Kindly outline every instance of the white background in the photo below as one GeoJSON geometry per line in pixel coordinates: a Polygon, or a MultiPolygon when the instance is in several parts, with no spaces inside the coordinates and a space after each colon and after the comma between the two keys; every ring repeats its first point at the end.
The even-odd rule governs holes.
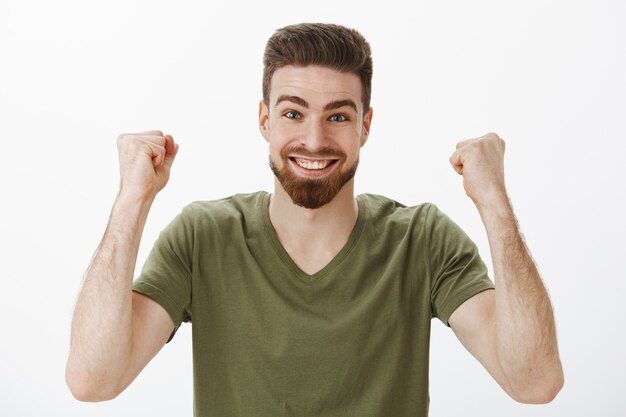
{"type": "Polygon", "coordinates": [[[447,161],[457,141],[495,131],[507,141],[506,168],[508,189],[527,242],[539,266],[554,303],[566,384],[554,403],[543,406],[520,405],[509,398],[440,322],[433,322],[431,377],[431,416],[626,416],[625,305],[625,221],[626,1],[423,1],[408,3],[351,1],[345,2],[170,2],[110,1],[93,4],[83,1],[0,1],[0,315],[3,323],[0,338],[0,416],[192,416],[191,346],[190,326],[185,326],[123,394],[112,402],[86,404],[75,401],[64,384],[64,366],[68,350],[71,313],[82,275],[103,232],[118,183],[115,141],[117,134],[158,128],[173,134],[181,146],[169,184],[156,201],[148,220],[138,262],[140,266],[159,231],[191,200],[223,198],[234,193],[273,189],[272,175],[267,166],[267,146],[258,132],[256,116],[261,92],[262,52],[267,39],[277,27],[304,21],[334,22],[358,28],[371,42],[375,65],[372,104],[375,110],[370,140],[362,150],[356,192],[380,193],[409,205],[432,201],[453,218],[477,242],[486,261],[490,262],[486,237],[479,216],[447,161]]]}

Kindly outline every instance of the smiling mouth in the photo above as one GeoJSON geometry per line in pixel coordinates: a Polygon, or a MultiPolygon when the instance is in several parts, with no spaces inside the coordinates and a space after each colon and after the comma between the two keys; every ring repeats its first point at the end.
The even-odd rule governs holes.
{"type": "Polygon", "coordinates": [[[335,159],[308,159],[296,157],[290,157],[289,159],[297,165],[302,168],[307,170],[318,171],[322,171],[331,166],[335,164],[339,160],[335,159]]]}

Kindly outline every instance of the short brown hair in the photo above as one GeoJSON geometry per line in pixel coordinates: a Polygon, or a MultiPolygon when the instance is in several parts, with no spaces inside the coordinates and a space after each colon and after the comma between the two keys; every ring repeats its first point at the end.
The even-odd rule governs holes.
{"type": "Polygon", "coordinates": [[[310,23],[303,23],[284,27],[276,31],[267,42],[263,60],[264,65],[263,76],[263,99],[269,106],[269,95],[271,79],[276,70],[287,65],[299,66],[316,65],[327,67],[336,71],[353,73],[359,76],[362,84],[362,100],[364,113],[369,109],[371,94],[371,82],[373,69],[370,46],[364,37],[356,30],[334,24],[310,23]]]}

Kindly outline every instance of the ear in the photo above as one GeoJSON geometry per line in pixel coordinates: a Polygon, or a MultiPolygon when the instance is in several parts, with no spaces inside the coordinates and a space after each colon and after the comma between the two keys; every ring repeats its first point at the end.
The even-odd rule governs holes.
{"type": "Polygon", "coordinates": [[[373,115],[373,108],[369,107],[368,111],[364,114],[360,141],[362,146],[364,145],[368,138],[371,126],[371,123],[373,115]]]}
{"type": "Polygon", "coordinates": [[[269,110],[264,100],[261,100],[259,104],[259,126],[260,132],[265,139],[265,140],[269,142],[269,110]]]}

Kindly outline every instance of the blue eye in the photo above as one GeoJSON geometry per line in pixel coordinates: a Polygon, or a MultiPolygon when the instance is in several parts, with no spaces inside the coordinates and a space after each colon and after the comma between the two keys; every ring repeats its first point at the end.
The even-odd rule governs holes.
{"type": "Polygon", "coordinates": [[[332,121],[339,122],[346,121],[347,119],[348,118],[344,115],[340,114],[335,114],[330,117],[331,122],[332,121]]]}
{"type": "Polygon", "coordinates": [[[297,119],[301,118],[300,114],[296,112],[292,111],[287,111],[284,116],[288,118],[289,119],[297,119]]]}

